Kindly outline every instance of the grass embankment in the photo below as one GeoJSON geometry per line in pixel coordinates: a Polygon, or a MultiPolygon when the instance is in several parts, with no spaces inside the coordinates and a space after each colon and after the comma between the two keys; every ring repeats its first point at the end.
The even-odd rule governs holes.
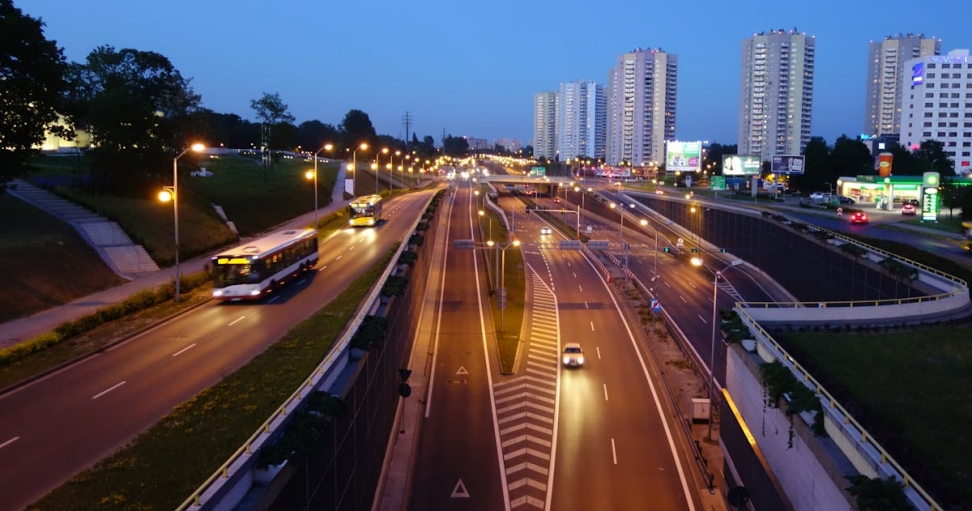
{"type": "Polygon", "coordinates": [[[282,339],[219,383],[181,405],[129,445],[63,485],[29,508],[33,510],[89,510],[174,509],[239,448],[306,378],[327,353],[398,248],[394,247],[332,302],[293,329],[282,339]]]}
{"type": "Polygon", "coordinates": [[[102,261],[95,250],[89,246],[71,226],[44,212],[7,194],[0,194],[0,257],[0,266],[3,270],[4,278],[0,280],[0,323],[31,315],[39,311],[69,303],[78,297],[104,290],[123,283],[123,279],[113,273],[102,261]]]}

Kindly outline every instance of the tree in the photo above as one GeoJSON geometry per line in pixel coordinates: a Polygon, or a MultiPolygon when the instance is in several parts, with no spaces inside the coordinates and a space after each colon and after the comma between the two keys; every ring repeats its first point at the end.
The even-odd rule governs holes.
{"type": "Polygon", "coordinates": [[[183,78],[167,58],[158,53],[127,49],[116,51],[112,46],[101,46],[90,52],[84,64],[71,63],[67,73],[69,86],[65,95],[66,113],[74,126],[83,128],[91,134],[96,144],[90,151],[92,174],[91,185],[96,189],[106,187],[118,192],[138,193],[137,185],[148,183],[153,176],[168,175],[172,156],[189,145],[194,112],[198,109],[200,97],[193,92],[188,79],[183,78]]]}
{"type": "Polygon", "coordinates": [[[891,477],[885,479],[875,478],[871,479],[863,475],[847,477],[851,484],[847,491],[855,498],[855,504],[858,511],[909,511],[913,509],[904,493],[902,483],[891,477]]]}
{"type": "Polygon", "coordinates": [[[827,188],[828,182],[832,188],[836,178],[830,168],[830,148],[822,137],[815,136],[810,139],[803,152],[805,159],[804,175],[796,175],[792,177],[791,188],[807,193],[827,188]]]}
{"type": "Polygon", "coordinates": [[[869,150],[863,142],[856,138],[851,138],[842,134],[836,141],[830,154],[828,170],[830,171],[830,181],[842,176],[853,176],[874,174],[874,162],[869,150]]]}
{"type": "Polygon", "coordinates": [[[67,130],[57,126],[59,99],[66,87],[64,76],[67,66],[61,49],[57,47],[55,42],[45,39],[43,31],[44,24],[39,20],[23,14],[21,10],[13,6],[12,0],[0,0],[0,81],[2,88],[0,95],[0,186],[12,179],[27,173],[29,161],[40,153],[36,148],[44,141],[46,131],[67,137],[67,130]]]}
{"type": "Polygon", "coordinates": [[[332,125],[324,123],[318,120],[310,120],[302,123],[298,126],[297,139],[298,144],[310,152],[315,152],[323,148],[325,144],[331,143],[336,145],[339,140],[339,130],[332,125]]]}
{"type": "Polygon", "coordinates": [[[374,144],[377,137],[376,133],[368,114],[360,110],[352,109],[345,116],[340,127],[343,133],[343,146],[353,148],[362,143],[374,144]]]}
{"type": "Polygon", "coordinates": [[[288,106],[282,102],[279,93],[275,93],[271,94],[264,92],[262,98],[255,100],[251,100],[251,107],[255,112],[259,120],[264,123],[272,126],[282,122],[294,123],[295,117],[288,112],[288,106]]]}
{"type": "Polygon", "coordinates": [[[455,157],[463,157],[467,155],[469,151],[468,141],[463,137],[454,137],[448,134],[443,141],[443,150],[444,154],[455,157]]]}
{"type": "Polygon", "coordinates": [[[939,172],[941,176],[955,176],[954,165],[944,150],[944,143],[936,140],[926,140],[920,143],[919,149],[915,152],[915,156],[923,169],[922,172],[939,172]]]}
{"type": "Polygon", "coordinates": [[[923,171],[920,164],[913,153],[903,146],[896,144],[888,150],[892,155],[892,174],[900,176],[910,176],[921,175],[923,171]]]}

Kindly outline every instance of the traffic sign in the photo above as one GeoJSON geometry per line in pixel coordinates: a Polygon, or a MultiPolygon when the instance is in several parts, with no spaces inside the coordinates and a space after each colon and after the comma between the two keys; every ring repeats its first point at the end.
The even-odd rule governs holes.
{"type": "Polygon", "coordinates": [[[662,308],[661,307],[660,300],[655,299],[651,299],[653,300],[650,300],[650,307],[652,312],[655,313],[661,312],[662,308]]]}

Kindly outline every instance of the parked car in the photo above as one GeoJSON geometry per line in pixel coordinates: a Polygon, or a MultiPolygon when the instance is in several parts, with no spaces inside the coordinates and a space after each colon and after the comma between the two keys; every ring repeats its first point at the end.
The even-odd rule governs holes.
{"type": "Polygon", "coordinates": [[[550,227],[544,226],[545,227],[541,227],[540,231],[541,235],[550,235],[552,234],[552,230],[550,227]]]}
{"type": "Polygon", "coordinates": [[[814,192],[809,195],[809,199],[813,201],[816,201],[823,200],[825,195],[825,192],[814,192]]]}
{"type": "Polygon", "coordinates": [[[851,198],[846,196],[840,195],[838,198],[840,204],[855,204],[855,200],[851,198]]]}
{"type": "Polygon", "coordinates": [[[850,215],[850,224],[868,224],[868,217],[864,212],[858,211],[850,215]]]}
{"type": "Polygon", "coordinates": [[[573,342],[567,344],[566,342],[563,353],[563,365],[569,367],[580,367],[584,365],[584,360],[583,351],[579,343],[573,342]]]}
{"type": "Polygon", "coordinates": [[[904,215],[916,215],[916,207],[910,203],[906,203],[902,205],[901,210],[901,214],[904,215]]]}
{"type": "Polygon", "coordinates": [[[904,200],[903,204],[906,204],[911,205],[916,208],[920,208],[921,204],[919,200],[917,199],[911,198],[913,199],[908,199],[904,200]]]}

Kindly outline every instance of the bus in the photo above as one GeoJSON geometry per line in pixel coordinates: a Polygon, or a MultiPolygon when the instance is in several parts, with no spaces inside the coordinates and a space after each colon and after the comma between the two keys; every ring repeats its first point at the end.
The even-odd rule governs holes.
{"type": "Polygon", "coordinates": [[[352,201],[348,207],[348,211],[350,219],[348,223],[352,226],[375,226],[381,221],[382,197],[376,194],[374,195],[362,196],[352,201]]]}
{"type": "Polygon", "coordinates": [[[278,287],[300,273],[310,270],[318,261],[317,231],[313,229],[291,230],[277,232],[220,253],[212,258],[212,273],[214,281],[213,298],[221,300],[256,300],[272,292],[278,287]]]}

